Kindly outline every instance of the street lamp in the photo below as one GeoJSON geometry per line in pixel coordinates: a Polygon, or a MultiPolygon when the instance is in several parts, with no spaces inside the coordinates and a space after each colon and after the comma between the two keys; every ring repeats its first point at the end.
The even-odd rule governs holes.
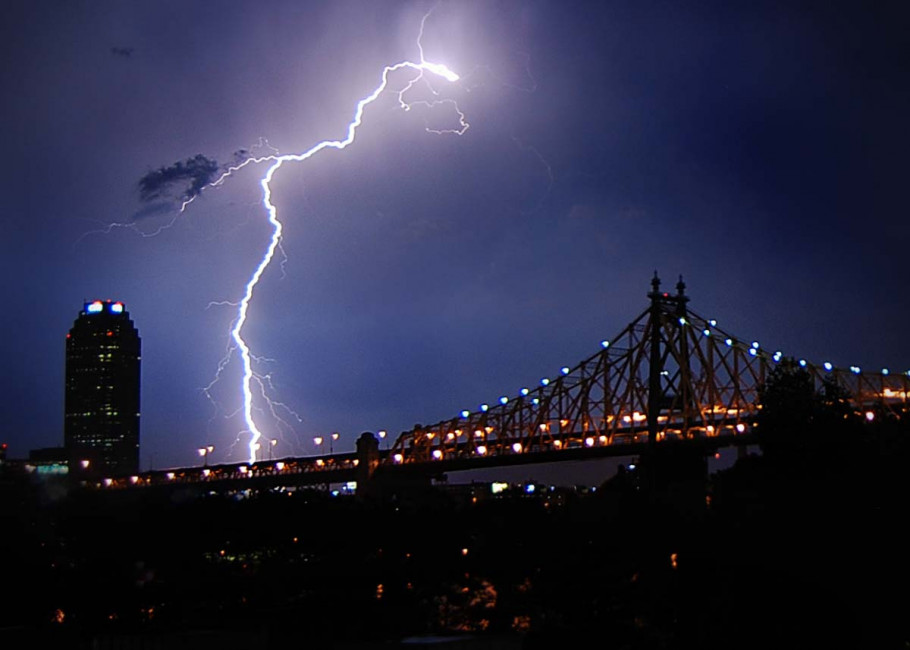
{"type": "Polygon", "coordinates": [[[378,433],[380,440],[384,440],[385,439],[387,435],[387,431],[385,430],[379,430],[378,433]]]}
{"type": "Polygon", "coordinates": [[[261,443],[257,442],[253,444],[254,457],[254,461],[257,454],[261,449],[261,443]]]}
{"type": "Polygon", "coordinates": [[[269,460],[271,461],[273,458],[273,451],[275,447],[278,443],[278,439],[270,439],[269,444],[270,444],[269,453],[269,460]]]}
{"type": "Polygon", "coordinates": [[[204,463],[204,467],[207,467],[208,461],[208,457],[214,450],[214,445],[208,445],[197,449],[199,456],[203,458],[204,463]]]}
{"type": "Polygon", "coordinates": [[[318,453],[322,453],[321,449],[320,449],[324,439],[320,436],[317,436],[313,438],[314,443],[317,448],[318,453]]]}
{"type": "Polygon", "coordinates": [[[334,454],[333,447],[333,442],[338,440],[340,436],[341,435],[337,432],[333,432],[331,435],[330,442],[330,454],[334,454]]]}

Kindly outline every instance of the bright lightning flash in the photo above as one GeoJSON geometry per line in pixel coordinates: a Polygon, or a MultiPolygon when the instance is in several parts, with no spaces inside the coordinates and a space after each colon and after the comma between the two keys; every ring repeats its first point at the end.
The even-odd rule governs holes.
{"type": "MultiPolygon", "coordinates": [[[[248,317],[250,303],[258,283],[280,246],[283,226],[277,215],[277,209],[272,200],[271,182],[274,175],[285,163],[305,161],[321,151],[329,148],[342,150],[354,142],[357,130],[361,125],[366,107],[376,100],[388,87],[390,74],[403,69],[408,69],[417,73],[402,90],[397,91],[399,105],[406,111],[416,104],[432,107],[441,104],[451,105],[458,116],[458,128],[446,130],[426,129],[434,133],[447,133],[462,135],[469,127],[464,115],[452,99],[424,100],[409,102],[405,99],[406,93],[420,82],[424,82],[434,96],[438,96],[423,74],[428,73],[454,83],[461,77],[445,65],[428,61],[424,57],[421,42],[426,15],[421,23],[418,45],[420,62],[406,61],[387,66],[383,70],[380,83],[372,92],[358,102],[352,119],[347,128],[346,138],[322,141],[303,153],[252,157],[229,169],[211,185],[218,186],[234,172],[252,163],[272,162],[260,182],[263,194],[262,202],[273,230],[267,249],[246,285],[244,294],[237,307],[237,315],[230,332],[233,343],[240,352],[243,367],[242,386],[244,421],[251,436],[248,445],[250,463],[255,462],[263,434],[253,418],[253,383],[257,381],[262,389],[262,380],[253,370],[253,357],[249,346],[242,336],[243,329],[248,317]]],[[[182,212],[193,199],[189,199],[180,207],[182,212]]],[[[265,391],[261,390],[260,395],[265,396],[265,391]]]]}

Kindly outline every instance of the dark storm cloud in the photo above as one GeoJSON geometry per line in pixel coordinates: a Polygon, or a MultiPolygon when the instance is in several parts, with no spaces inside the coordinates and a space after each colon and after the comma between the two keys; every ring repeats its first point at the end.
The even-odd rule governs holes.
{"type": "Polygon", "coordinates": [[[171,197],[175,191],[179,191],[179,198],[184,201],[189,200],[200,194],[203,188],[215,179],[219,171],[219,166],[216,160],[207,157],[198,153],[196,156],[150,172],[141,178],[139,182],[140,199],[145,203],[171,197]]]}

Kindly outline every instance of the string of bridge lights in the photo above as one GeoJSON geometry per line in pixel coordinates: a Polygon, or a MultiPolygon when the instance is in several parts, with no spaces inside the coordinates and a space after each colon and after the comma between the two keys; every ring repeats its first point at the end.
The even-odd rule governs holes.
{"type": "MultiPolygon", "coordinates": [[[[718,333],[724,336],[723,340],[727,347],[731,348],[743,343],[721,331],[713,332],[710,328],[717,328],[717,319],[711,319],[705,322],[710,327],[703,327],[701,334],[705,337],[710,337],[718,333]]],[[[775,363],[779,363],[785,357],[779,349],[772,354],[767,354],[761,347],[758,341],[752,340],[747,349],[750,356],[757,357],[763,354],[775,363]]],[[[831,372],[842,369],[835,366],[829,361],[825,361],[819,366],[827,372],[831,372]]],[[[861,367],[856,365],[850,365],[847,370],[856,375],[864,374],[861,367]]],[[[531,389],[522,387],[516,400],[530,395],[531,389]]],[[[547,387],[555,380],[545,377],[539,381],[541,388],[547,387]]],[[[802,369],[812,364],[804,358],[800,358],[795,360],[802,369]]],[[[465,409],[459,413],[461,419],[468,419],[472,414],[471,410],[465,409]]],[[[678,320],[680,326],[691,326],[692,322],[681,316],[678,320]]],[[[562,376],[568,376],[573,369],[564,365],[560,370],[562,376]]],[[[498,401],[500,406],[504,406],[509,403],[510,398],[506,396],[501,396],[498,401]]],[[[482,403],[479,407],[479,412],[488,412],[491,407],[489,403],[482,403]]],[[[892,374],[888,368],[883,368],[877,373],[866,373],[887,376],[892,374]]],[[[611,344],[610,340],[604,339],[600,344],[604,350],[610,348],[611,344]]],[[[540,402],[540,398],[534,397],[531,401],[533,405],[538,406],[540,402]]],[[[910,369],[900,374],[910,377],[910,369]]],[[[574,367],[579,367],[585,363],[584,361],[574,367]]]]}

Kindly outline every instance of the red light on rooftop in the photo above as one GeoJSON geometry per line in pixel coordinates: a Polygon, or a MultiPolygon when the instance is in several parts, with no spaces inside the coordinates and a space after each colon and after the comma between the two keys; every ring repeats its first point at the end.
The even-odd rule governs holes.
{"type": "Polygon", "coordinates": [[[108,337],[112,337],[113,336],[113,332],[109,330],[108,332],[107,330],[107,335],[108,337]]]}

